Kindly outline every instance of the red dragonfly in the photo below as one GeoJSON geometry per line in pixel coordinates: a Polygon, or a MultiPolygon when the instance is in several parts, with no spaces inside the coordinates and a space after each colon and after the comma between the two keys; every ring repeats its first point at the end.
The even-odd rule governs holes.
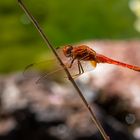
{"type": "Polygon", "coordinates": [[[81,45],[76,47],[70,46],[72,45],[68,45],[63,48],[63,52],[65,56],[71,58],[71,62],[70,63],[69,68],[71,68],[75,60],[77,60],[78,64],[79,73],[78,75],[82,74],[83,72],[84,74],[84,70],[82,66],[81,61],[90,61],[93,67],[97,67],[95,66],[99,63],[105,63],[112,64],[120,66],[131,69],[135,71],[136,71],[140,72],[140,67],[128,64],[114,60],[101,54],[96,53],[94,50],[89,47],[85,45],[81,45]]]}
{"type": "MultiPolygon", "coordinates": [[[[105,63],[112,64],[120,66],[131,69],[135,71],[136,71],[140,72],[140,67],[128,64],[114,60],[101,54],[96,53],[94,50],[89,47],[85,45],[81,45],[74,47],[71,45],[65,45],[61,51],[63,54],[65,58],[70,58],[70,62],[68,64],[64,62],[65,64],[71,72],[73,76],[73,77],[77,77],[85,72],[86,68],[86,64],[84,63],[91,62],[90,63],[92,67],[93,66],[92,68],[97,66],[98,63],[105,63]],[[75,64],[76,61],[76,66],[75,64]],[[83,66],[84,65],[84,68],[83,66]]],[[[56,72],[60,70],[62,70],[62,68],[60,68],[56,70],[46,74],[46,73],[41,76],[37,81],[37,82],[51,74],[56,72]]],[[[32,64],[31,64],[26,67],[24,72],[29,68],[37,64],[38,63],[34,63],[32,64]]],[[[49,67],[53,64],[54,60],[53,62],[47,61],[48,68],[49,67]]],[[[63,57],[62,59],[64,59],[63,57]]]]}

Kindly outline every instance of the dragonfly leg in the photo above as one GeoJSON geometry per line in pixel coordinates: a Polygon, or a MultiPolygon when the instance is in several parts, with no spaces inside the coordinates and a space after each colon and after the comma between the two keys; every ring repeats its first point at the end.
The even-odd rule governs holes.
{"type": "MultiPolygon", "coordinates": [[[[80,61],[81,60],[76,61],[78,62],[78,67],[79,73],[74,75],[73,74],[73,78],[75,78],[79,76],[84,73],[84,70],[80,61]]],[[[76,58],[72,58],[72,59],[69,66],[67,67],[70,68],[71,68],[73,64],[73,62],[74,62],[76,58]]],[[[86,55],[86,57],[87,57],[87,56],[86,55]]]]}
{"type": "Polygon", "coordinates": [[[80,61],[78,59],[78,64],[79,74],[83,74],[84,72],[84,70],[80,61]]]}
{"type": "Polygon", "coordinates": [[[78,62],[78,67],[79,73],[72,76],[73,78],[77,78],[79,76],[84,73],[84,70],[80,61],[78,59],[77,64],[78,62]]]}
{"type": "Polygon", "coordinates": [[[67,67],[71,68],[73,64],[73,63],[75,60],[75,59],[74,57],[71,61],[69,66],[67,67]]]}
{"type": "Polygon", "coordinates": [[[84,72],[84,70],[80,61],[78,59],[78,64],[81,70],[81,74],[85,73],[84,72]]]}
{"type": "Polygon", "coordinates": [[[77,61],[78,65],[78,69],[79,73],[77,74],[81,74],[82,73],[81,69],[81,65],[79,64],[81,64],[79,60],[77,61]]]}

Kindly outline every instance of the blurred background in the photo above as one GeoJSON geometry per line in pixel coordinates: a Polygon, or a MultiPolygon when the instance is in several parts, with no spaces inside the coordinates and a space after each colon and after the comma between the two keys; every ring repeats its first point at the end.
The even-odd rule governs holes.
{"type": "MultiPolygon", "coordinates": [[[[0,140],[27,140],[31,139],[40,140],[87,140],[102,139],[95,126],[91,122],[89,115],[75,91],[68,82],[64,83],[65,80],[61,80],[60,75],[52,76],[45,80],[43,79],[39,85],[35,83],[36,77],[40,77],[40,73],[36,73],[29,72],[29,75],[34,75],[27,78],[23,76],[23,72],[26,66],[34,62],[52,58],[53,54],[49,50],[36,30],[19,6],[16,0],[9,0],[5,1],[0,1],[0,53],[0,122],[0,140]]],[[[132,64],[140,66],[139,58],[140,60],[140,43],[139,39],[140,35],[140,0],[72,0],[32,0],[28,1],[24,1],[34,16],[39,22],[44,31],[46,32],[49,39],[55,48],[68,44],[86,44],[93,48],[97,51],[112,58],[132,64]]],[[[76,81],[88,101],[94,109],[95,114],[101,122],[108,135],[114,140],[140,140],[140,80],[140,73],[107,65],[99,66],[93,72],[80,77],[76,81]]],[[[47,68],[50,70],[51,63],[47,68]]]]}
{"type": "MultiPolygon", "coordinates": [[[[63,0],[58,1],[54,0],[39,0],[41,1],[33,0],[25,1],[31,11],[47,34],[53,45],[57,47],[65,44],[72,43],[77,43],[83,41],[97,39],[126,39],[139,38],[140,34],[140,26],[139,22],[140,15],[139,0],[119,0],[115,1],[109,0],[76,0],[78,1],[70,0],[67,1],[63,0]]],[[[23,12],[19,7],[16,0],[14,1],[0,1],[0,18],[1,20],[0,25],[1,29],[0,42],[1,55],[0,56],[0,72],[5,73],[20,70],[22,70],[25,65],[27,65],[27,62],[31,62],[39,57],[45,53],[45,55],[48,51],[44,43],[33,26],[23,12]],[[16,62],[17,63],[11,63],[16,62]]]]}

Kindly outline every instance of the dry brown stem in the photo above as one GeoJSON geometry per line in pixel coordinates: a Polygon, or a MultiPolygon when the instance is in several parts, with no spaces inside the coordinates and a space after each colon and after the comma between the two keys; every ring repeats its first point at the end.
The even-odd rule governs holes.
{"type": "Polygon", "coordinates": [[[66,73],[68,77],[68,78],[71,82],[74,87],[77,91],[79,95],[84,103],[91,116],[91,118],[94,123],[100,132],[104,139],[105,140],[110,140],[109,136],[106,134],[103,128],[98,120],[94,114],[90,106],[86,100],[85,99],[82,93],[79,88],[76,84],[70,73],[67,68],[63,63],[61,59],[53,47],[45,34],[39,25],[39,24],[29,11],[25,5],[22,1],[23,0],[18,0],[18,2],[20,6],[29,18],[30,20],[34,25],[40,34],[41,36],[44,40],[47,45],[52,51],[54,54],[56,58],[59,62],[61,66],[62,66],[66,73]]]}

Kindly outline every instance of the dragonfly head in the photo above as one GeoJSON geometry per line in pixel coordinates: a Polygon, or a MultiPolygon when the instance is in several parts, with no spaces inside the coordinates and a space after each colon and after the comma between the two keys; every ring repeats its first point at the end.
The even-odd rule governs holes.
{"type": "Polygon", "coordinates": [[[67,45],[63,48],[63,52],[66,57],[72,57],[72,54],[73,46],[69,45],[67,45]]]}

